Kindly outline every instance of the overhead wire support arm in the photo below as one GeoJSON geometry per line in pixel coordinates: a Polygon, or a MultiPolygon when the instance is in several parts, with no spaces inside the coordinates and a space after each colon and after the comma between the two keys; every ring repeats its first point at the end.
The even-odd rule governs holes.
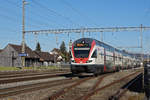
{"type": "Polygon", "coordinates": [[[25,33],[34,33],[43,34],[50,33],[48,34],[53,33],[57,34],[66,33],[75,33],[90,32],[113,32],[128,31],[140,31],[141,29],[142,28],[143,32],[145,30],[150,30],[150,27],[144,27],[146,26],[143,27],[117,27],[103,28],[83,28],[69,29],[55,29],[43,30],[39,30],[25,31],[25,33]]]}

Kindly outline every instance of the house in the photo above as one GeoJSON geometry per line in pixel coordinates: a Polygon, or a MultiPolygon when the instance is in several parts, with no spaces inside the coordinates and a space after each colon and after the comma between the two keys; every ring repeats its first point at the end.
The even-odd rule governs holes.
{"type": "Polygon", "coordinates": [[[55,48],[49,53],[51,54],[55,55],[53,54],[59,55],[60,54],[60,50],[56,48],[55,48]]]}
{"type": "Polygon", "coordinates": [[[47,66],[51,64],[52,63],[54,63],[54,55],[51,54],[47,52],[42,52],[34,51],[39,57],[40,58],[39,61],[42,67],[43,65],[46,66],[47,66]]]}
{"type": "MultiPolygon", "coordinates": [[[[21,45],[9,44],[0,52],[0,66],[11,66],[20,67],[22,66],[20,53],[21,54],[22,47],[21,45]]],[[[39,60],[40,59],[38,55],[34,52],[27,46],[25,48],[25,52],[27,55],[25,58],[25,66],[38,66],[40,65],[39,60]]]]}
{"type": "Polygon", "coordinates": [[[56,48],[55,48],[49,53],[52,54],[54,57],[54,63],[60,62],[63,61],[63,58],[62,58],[60,50],[56,48]]]}

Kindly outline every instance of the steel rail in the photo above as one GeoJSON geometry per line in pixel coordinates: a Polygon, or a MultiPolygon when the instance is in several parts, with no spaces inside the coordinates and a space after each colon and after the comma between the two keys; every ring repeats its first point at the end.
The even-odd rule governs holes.
{"type": "MultiPolygon", "coordinates": [[[[48,75],[41,75],[37,76],[25,77],[18,78],[8,79],[2,79],[0,80],[0,84],[3,84],[16,82],[27,81],[34,80],[43,79],[56,77],[64,75],[65,74],[50,74],[48,75]]],[[[67,74],[66,73],[66,75],[67,75],[67,74]]]]}
{"type": "MultiPolygon", "coordinates": [[[[51,73],[51,75],[55,73],[46,72],[44,73],[40,72],[42,73],[25,73],[21,74],[7,75],[0,75],[0,79],[5,78],[19,77],[31,76],[36,75],[50,75],[51,73]]],[[[68,74],[70,73],[64,72],[55,72],[58,74],[68,74]]]]}
{"type": "MultiPolygon", "coordinates": [[[[105,76],[99,77],[98,81],[93,85],[93,87],[88,91],[88,94],[90,91],[94,91],[101,83],[103,81],[104,78],[110,75],[104,75],[105,76]]],[[[78,98],[76,98],[75,100],[81,100],[84,96],[78,97],[78,98]]],[[[111,74],[110,74],[111,75],[111,74]]],[[[86,94],[85,95],[86,95],[86,94]]]]}
{"type": "Polygon", "coordinates": [[[47,72],[53,72],[53,71],[57,72],[61,71],[59,72],[64,71],[62,72],[68,71],[69,73],[70,69],[68,68],[62,68],[58,69],[48,69],[34,70],[27,70],[13,71],[0,71],[0,76],[3,75],[8,75],[12,74],[10,75],[15,74],[13,75],[17,74],[30,73],[34,73],[47,72]]]}
{"type": "Polygon", "coordinates": [[[89,78],[85,78],[83,79],[78,81],[74,84],[59,91],[57,93],[52,95],[48,98],[44,99],[45,100],[55,100],[66,93],[67,92],[73,88],[81,84],[82,83],[87,81],[93,78],[94,77],[87,77],[89,78]]]}
{"type": "Polygon", "coordinates": [[[130,77],[139,73],[141,73],[139,71],[134,73],[133,73],[122,78],[113,82],[106,85],[102,87],[90,92],[82,97],[80,100],[87,100],[92,96],[98,92],[99,92],[105,89],[106,88],[107,88],[114,85],[115,84],[120,82],[130,77]]]}
{"type": "Polygon", "coordinates": [[[127,92],[128,88],[132,85],[141,77],[142,77],[142,74],[140,74],[126,84],[124,87],[124,89],[119,89],[113,96],[109,97],[109,100],[118,100],[127,92]]]}
{"type": "Polygon", "coordinates": [[[33,91],[42,89],[49,88],[53,87],[58,86],[63,83],[61,82],[64,81],[63,84],[69,84],[75,82],[76,82],[76,80],[68,79],[62,79],[64,80],[60,80],[50,81],[38,83],[25,85],[12,87],[8,88],[6,88],[0,89],[0,98],[2,98],[12,96],[23,93],[25,93],[33,91]]]}

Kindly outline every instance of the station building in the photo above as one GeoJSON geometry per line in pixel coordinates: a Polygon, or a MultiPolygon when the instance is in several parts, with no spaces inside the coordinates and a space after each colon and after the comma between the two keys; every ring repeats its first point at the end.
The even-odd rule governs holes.
{"type": "MultiPolygon", "coordinates": [[[[21,67],[22,63],[21,65],[21,58],[20,53],[21,55],[22,46],[20,45],[13,44],[9,44],[2,50],[0,50],[0,66],[4,66],[8,67],[6,66],[11,67],[9,66],[16,67],[21,67]]],[[[48,66],[49,64],[54,62],[54,58],[53,55],[49,54],[51,53],[45,52],[38,52],[34,51],[30,48],[27,45],[25,48],[25,52],[27,55],[25,58],[25,66],[28,67],[33,66],[31,67],[36,66],[48,66]]]]}

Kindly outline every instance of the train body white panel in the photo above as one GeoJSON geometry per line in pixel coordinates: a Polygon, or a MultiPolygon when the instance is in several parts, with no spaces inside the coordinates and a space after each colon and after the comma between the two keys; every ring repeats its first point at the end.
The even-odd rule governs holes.
{"type": "Polygon", "coordinates": [[[71,71],[74,73],[82,72],[93,73],[99,73],[109,71],[114,71],[127,68],[136,66],[138,61],[130,55],[127,53],[117,49],[102,42],[98,41],[94,39],[88,38],[81,38],[73,43],[72,47],[71,56],[72,54],[71,63],[71,71]]]}
{"type": "Polygon", "coordinates": [[[102,65],[103,63],[104,65],[104,48],[102,47],[97,46],[97,57],[96,61],[97,63],[102,65]]]}

